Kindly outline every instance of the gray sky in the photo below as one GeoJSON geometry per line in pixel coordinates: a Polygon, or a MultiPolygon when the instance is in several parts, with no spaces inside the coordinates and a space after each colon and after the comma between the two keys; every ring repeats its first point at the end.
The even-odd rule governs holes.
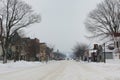
{"type": "Polygon", "coordinates": [[[89,12],[95,8],[98,3],[102,1],[103,0],[25,0],[26,2],[32,6],[35,11],[36,12],[40,13],[41,17],[41,23],[32,25],[31,27],[27,28],[26,33],[28,33],[27,36],[29,36],[33,38],[37,37],[38,38],[39,38],[41,42],[46,42],[47,44],[54,45],[56,50],[57,49],[58,49],[63,52],[69,52],[73,51],[71,50],[77,42],[84,43],[90,43],[90,41],[85,38],[85,35],[87,35],[84,24],[85,20],[86,19],[89,12]]]}

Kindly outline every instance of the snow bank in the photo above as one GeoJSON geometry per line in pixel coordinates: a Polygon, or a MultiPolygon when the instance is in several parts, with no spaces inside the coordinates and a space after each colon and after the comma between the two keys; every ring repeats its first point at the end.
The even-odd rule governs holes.
{"type": "Polygon", "coordinates": [[[20,61],[15,62],[11,61],[8,61],[10,62],[6,64],[0,63],[0,73],[3,73],[15,71],[21,69],[32,67],[34,67],[38,65],[39,65],[43,64],[39,62],[34,62],[20,61]]]}
{"type": "MultiPolygon", "coordinates": [[[[95,71],[96,71],[96,74],[91,74],[97,76],[99,75],[102,75],[102,77],[105,79],[96,79],[99,80],[120,80],[120,75],[119,77],[120,71],[120,60],[119,59],[113,60],[115,59],[111,60],[106,60],[106,63],[96,63],[90,62],[92,63],[84,64],[85,65],[90,67],[88,68],[92,71],[90,72],[95,71]],[[101,74],[101,73],[102,73],[103,74],[101,74]]],[[[91,80],[91,79],[90,78],[90,80],[91,80]]]]}

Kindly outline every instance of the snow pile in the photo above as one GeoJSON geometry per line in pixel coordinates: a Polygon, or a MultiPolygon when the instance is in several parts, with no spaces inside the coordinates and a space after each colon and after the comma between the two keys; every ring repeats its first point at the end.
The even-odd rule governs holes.
{"type": "Polygon", "coordinates": [[[14,62],[6,64],[8,66],[14,68],[24,68],[22,67],[26,68],[24,67],[30,67],[35,66],[42,63],[38,62],[32,62],[22,61],[18,61],[16,62],[14,64],[14,62]]]}
{"type": "MultiPolygon", "coordinates": [[[[89,72],[91,76],[89,77],[93,76],[95,77],[88,79],[91,80],[96,77],[96,80],[120,80],[120,75],[119,77],[120,71],[120,60],[119,59],[117,60],[107,60],[106,63],[87,63],[89,64],[85,63],[87,64],[84,63],[85,68],[86,66],[90,66],[88,67],[88,71],[91,71],[89,72]]],[[[88,73],[87,71],[85,75],[88,73]]]]}
{"type": "Polygon", "coordinates": [[[107,63],[116,64],[120,64],[120,59],[110,59],[106,60],[107,63]]]}

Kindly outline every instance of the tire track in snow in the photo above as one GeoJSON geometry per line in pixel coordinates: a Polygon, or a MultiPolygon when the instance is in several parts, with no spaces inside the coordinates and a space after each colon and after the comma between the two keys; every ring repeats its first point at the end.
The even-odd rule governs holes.
{"type": "Polygon", "coordinates": [[[64,70],[66,66],[66,63],[65,62],[63,63],[59,66],[53,70],[47,73],[46,75],[42,76],[43,77],[38,80],[57,80],[57,76],[58,78],[62,73],[64,70]],[[64,65],[63,66],[63,64],[64,64],[64,65]]]}

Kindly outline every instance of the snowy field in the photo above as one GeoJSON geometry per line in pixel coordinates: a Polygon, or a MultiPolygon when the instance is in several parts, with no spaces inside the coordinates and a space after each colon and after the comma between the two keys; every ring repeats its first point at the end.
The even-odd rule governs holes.
{"type": "Polygon", "coordinates": [[[14,62],[10,62],[6,64],[4,64],[0,63],[0,80],[120,80],[120,60],[107,60],[107,63],[96,63],[90,62],[92,63],[84,62],[78,62],[74,61],[70,60],[72,61],[51,61],[46,64],[47,63],[33,62],[20,61],[13,63],[14,62]]]}

